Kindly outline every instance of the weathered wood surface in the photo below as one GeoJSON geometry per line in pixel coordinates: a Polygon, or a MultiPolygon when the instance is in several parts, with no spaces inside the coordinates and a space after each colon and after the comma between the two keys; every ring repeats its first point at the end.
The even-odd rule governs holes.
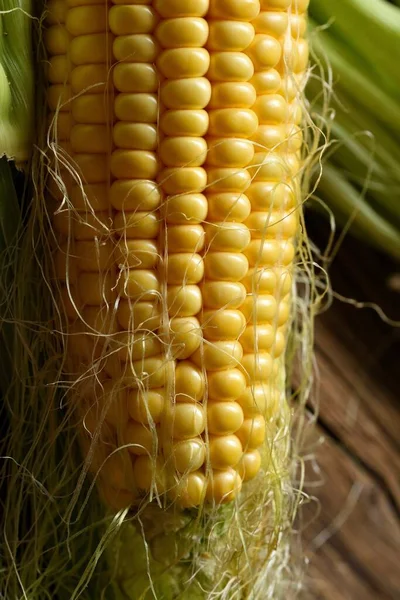
{"type": "MultiPolygon", "coordinates": [[[[303,522],[312,521],[303,533],[305,550],[311,562],[308,569],[306,598],[318,600],[387,600],[400,598],[400,328],[389,327],[371,308],[360,308],[335,300],[330,310],[316,319],[316,351],[319,374],[314,397],[319,396],[318,424],[315,433],[326,440],[317,448],[317,461],[321,473],[308,471],[308,480],[321,481],[318,487],[310,486],[308,491],[318,499],[308,504],[302,511],[303,522]]],[[[338,294],[362,302],[376,302],[390,318],[400,320],[400,294],[390,289],[386,283],[397,267],[378,254],[348,239],[341,249],[330,270],[333,288],[338,294]]]]}

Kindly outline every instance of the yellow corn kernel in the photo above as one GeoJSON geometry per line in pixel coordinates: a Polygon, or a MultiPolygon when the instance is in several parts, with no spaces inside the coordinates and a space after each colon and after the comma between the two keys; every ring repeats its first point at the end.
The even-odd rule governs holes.
{"type": "Polygon", "coordinates": [[[209,252],[204,259],[204,270],[206,277],[211,280],[224,281],[240,281],[247,273],[249,264],[247,258],[242,253],[224,252],[209,252]]]}
{"type": "Polygon", "coordinates": [[[69,51],[69,55],[72,63],[76,65],[109,64],[112,54],[112,50],[113,36],[103,33],[95,33],[97,34],[81,35],[72,39],[66,51],[69,51]]]}
{"type": "Polygon", "coordinates": [[[202,339],[201,330],[199,322],[195,317],[177,317],[170,319],[170,331],[169,335],[172,355],[177,359],[185,359],[192,355],[199,347],[202,339]]]}
{"type": "Polygon", "coordinates": [[[180,17],[202,17],[207,13],[209,5],[209,0],[154,0],[154,9],[165,19],[180,17]]]}
{"type": "Polygon", "coordinates": [[[244,54],[240,52],[214,52],[211,56],[210,64],[207,76],[212,81],[235,82],[246,82],[250,80],[254,73],[254,67],[252,61],[244,54]]]}
{"type": "Polygon", "coordinates": [[[115,125],[113,129],[113,138],[114,142],[117,147],[126,149],[151,151],[156,149],[157,145],[157,129],[155,125],[146,123],[131,123],[119,121],[115,125]]]}
{"type": "Polygon", "coordinates": [[[233,467],[237,465],[242,457],[243,452],[242,445],[238,437],[234,435],[210,435],[208,439],[209,443],[209,456],[211,467],[214,469],[225,469],[229,467],[233,467]]]}
{"type": "Polygon", "coordinates": [[[113,259],[113,247],[111,243],[106,241],[91,240],[89,241],[77,241],[74,246],[72,254],[76,257],[77,263],[80,271],[105,271],[111,266],[113,259]]]}
{"type": "Polygon", "coordinates": [[[261,456],[258,450],[249,450],[244,453],[242,458],[237,468],[239,474],[243,481],[247,481],[252,479],[256,476],[259,471],[261,467],[261,456]]]}
{"type": "Polygon", "coordinates": [[[105,154],[88,154],[81,153],[77,154],[74,154],[73,158],[74,166],[82,181],[82,182],[90,184],[108,182],[108,177],[107,169],[108,165],[108,156],[105,154]]]}
{"type": "Polygon", "coordinates": [[[235,433],[240,440],[245,451],[255,449],[261,446],[265,440],[265,420],[263,416],[259,415],[253,418],[245,419],[240,429],[235,433]]]}
{"type": "Polygon", "coordinates": [[[70,111],[71,107],[71,91],[70,87],[62,84],[54,84],[49,87],[47,91],[47,102],[48,106],[51,111],[70,111]]]}
{"type": "Polygon", "coordinates": [[[158,55],[159,48],[154,36],[147,34],[134,34],[132,35],[120,35],[115,38],[113,44],[113,54],[116,61],[124,61],[138,63],[153,63],[158,55]]]}
{"type": "Polygon", "coordinates": [[[206,493],[206,497],[209,502],[213,502],[217,504],[221,504],[231,502],[240,492],[242,485],[242,481],[240,477],[234,469],[230,468],[224,470],[217,470],[212,473],[209,480],[206,493]]]}
{"type": "Polygon", "coordinates": [[[204,46],[207,40],[209,30],[207,21],[201,18],[195,17],[189,17],[185,16],[184,18],[169,18],[160,22],[157,27],[155,33],[156,38],[163,48],[188,48],[192,47],[197,48],[204,46]]]}
{"type": "Polygon", "coordinates": [[[245,167],[252,160],[254,153],[254,147],[252,142],[246,139],[218,138],[209,138],[209,151],[207,157],[207,164],[213,165],[219,167],[245,167]]]}
{"type": "Polygon", "coordinates": [[[246,289],[243,283],[227,281],[211,281],[209,282],[205,282],[201,287],[205,306],[211,309],[231,308],[234,309],[239,308],[242,304],[246,296],[246,289]]]}
{"type": "Polygon", "coordinates": [[[118,36],[130,34],[145,34],[153,31],[157,23],[158,18],[155,12],[151,7],[139,5],[125,5],[121,6],[113,6],[108,13],[108,20],[111,31],[118,36]]]}
{"type": "Polygon", "coordinates": [[[160,494],[164,493],[167,487],[165,467],[161,458],[159,456],[156,460],[151,456],[146,454],[137,457],[133,467],[133,473],[136,485],[141,489],[147,492],[152,489],[156,494],[160,494]]]}
{"type": "Polygon", "coordinates": [[[158,180],[165,193],[170,195],[181,194],[195,193],[203,191],[207,184],[207,175],[205,171],[202,167],[183,167],[178,169],[172,168],[167,168],[161,171],[159,175],[158,180]]]}
{"type": "Polygon", "coordinates": [[[81,312],[81,319],[89,332],[95,334],[100,338],[104,339],[99,341],[107,341],[106,338],[115,334],[118,330],[118,326],[115,320],[115,315],[111,306],[104,305],[106,306],[86,306],[81,312]]]}
{"type": "Polygon", "coordinates": [[[85,94],[75,98],[71,101],[72,113],[74,119],[77,123],[90,124],[108,124],[112,119],[112,109],[111,102],[100,94],[85,94]]]}
{"type": "Polygon", "coordinates": [[[156,94],[144,93],[119,93],[115,100],[114,108],[116,117],[122,121],[132,122],[132,115],[135,115],[135,121],[141,123],[156,123],[158,114],[158,103],[156,94]]]}
{"type": "Polygon", "coordinates": [[[160,53],[156,63],[159,70],[162,75],[169,79],[192,77],[203,77],[209,68],[210,62],[209,53],[203,48],[171,48],[160,53]]]}
{"type": "Polygon", "coordinates": [[[116,89],[121,92],[151,93],[157,91],[159,83],[157,71],[153,65],[146,63],[120,63],[115,66],[113,72],[113,81],[116,89]]]}
{"type": "Polygon", "coordinates": [[[107,7],[100,4],[100,5],[76,7],[74,8],[69,8],[66,17],[66,27],[69,33],[74,36],[103,32],[105,30],[107,22],[107,7]]]}
{"type": "Polygon", "coordinates": [[[171,461],[177,471],[181,473],[197,471],[203,465],[206,455],[206,450],[204,442],[201,438],[193,438],[191,439],[179,441],[173,444],[171,451],[171,461]]]}
{"type": "Polygon", "coordinates": [[[184,282],[187,284],[197,284],[202,280],[204,273],[204,264],[203,259],[199,254],[185,253],[179,253],[177,254],[172,254],[168,257],[166,277],[169,284],[176,285],[184,282]]]}
{"type": "Polygon", "coordinates": [[[46,49],[50,55],[64,55],[68,52],[70,41],[70,36],[65,26],[60,24],[58,25],[53,25],[44,31],[44,41],[46,49]]]}
{"type": "Polygon", "coordinates": [[[57,55],[50,58],[47,69],[47,76],[49,83],[66,83],[67,79],[68,79],[69,69],[68,59],[67,59],[66,55],[57,55]]]}
{"type": "Polygon", "coordinates": [[[73,126],[73,122],[72,115],[68,112],[59,112],[57,113],[50,113],[48,121],[48,126],[49,130],[54,131],[54,137],[58,140],[70,140],[71,130],[73,126]]]}
{"type": "Polygon", "coordinates": [[[260,34],[256,34],[252,43],[247,50],[248,55],[251,57],[254,68],[258,71],[266,69],[272,69],[278,65],[281,59],[282,53],[281,45],[278,40],[271,36],[260,34]]]}
{"type": "Polygon", "coordinates": [[[208,375],[208,394],[210,399],[218,401],[232,401],[242,396],[246,389],[246,380],[242,372],[236,369],[223,370],[225,371],[210,372],[208,375]]]}
{"type": "MultiPolygon", "coordinates": [[[[287,12],[275,12],[270,10],[268,11],[261,11],[253,21],[254,26],[259,34],[267,34],[278,38],[284,35],[287,29],[289,20],[289,16],[287,12]]],[[[292,20],[294,15],[290,15],[290,20],[292,20]]]]}
{"type": "Polygon", "coordinates": [[[204,247],[204,238],[205,236],[203,226],[189,223],[185,225],[171,225],[167,230],[167,248],[169,253],[176,253],[181,252],[185,253],[190,252],[199,252],[204,247]]]}
{"type": "Polygon", "coordinates": [[[161,101],[166,108],[173,109],[180,109],[199,110],[207,106],[211,97],[211,86],[209,80],[203,77],[188,78],[173,80],[168,80],[161,85],[160,96],[161,101]]]}
{"type": "Polygon", "coordinates": [[[155,269],[159,259],[159,251],[157,243],[151,239],[125,239],[118,243],[115,249],[115,261],[119,268],[125,267],[143,269],[155,269]]]}
{"type": "Polygon", "coordinates": [[[65,316],[71,320],[74,320],[77,316],[77,310],[79,310],[80,304],[79,299],[77,295],[76,289],[72,286],[62,286],[60,289],[60,301],[61,311],[65,311],[65,316]]]}
{"type": "Polygon", "coordinates": [[[134,329],[153,331],[159,327],[161,319],[161,311],[159,306],[156,302],[144,301],[138,301],[131,303],[128,301],[120,300],[117,311],[117,318],[122,329],[130,331],[134,329]]]}
{"type": "Polygon", "coordinates": [[[265,416],[267,408],[273,403],[274,395],[269,385],[256,385],[247,387],[243,394],[238,397],[237,402],[242,408],[245,418],[253,417],[259,415],[265,416]]]}
{"type": "Polygon", "coordinates": [[[110,487],[116,490],[126,490],[131,491],[135,489],[134,484],[134,480],[132,464],[126,451],[124,449],[123,451],[119,451],[108,456],[101,469],[100,474],[101,479],[110,487]]]}
{"type": "Polygon", "coordinates": [[[250,201],[251,205],[253,211],[282,210],[293,208],[295,200],[292,186],[288,183],[271,181],[254,181],[245,192],[250,201]]]}
{"type": "Polygon", "coordinates": [[[251,175],[247,169],[223,168],[213,168],[208,171],[208,190],[212,193],[220,193],[233,192],[240,194],[246,191],[251,182],[251,175]]]}
{"type": "Polygon", "coordinates": [[[215,223],[210,223],[205,226],[206,245],[208,250],[214,252],[242,252],[249,244],[251,240],[251,235],[247,226],[241,223],[219,222],[213,222],[215,223]]]}
{"type": "Polygon", "coordinates": [[[114,293],[113,289],[114,285],[113,279],[110,273],[101,274],[97,273],[91,273],[82,273],[78,279],[78,292],[83,304],[91,306],[99,306],[105,303],[110,303],[114,297],[114,293]]]}
{"type": "Polygon", "coordinates": [[[109,132],[107,126],[103,125],[93,125],[79,124],[72,127],[70,137],[71,147],[74,152],[96,154],[101,153],[99,154],[107,153],[109,146],[109,132]]]}
{"type": "Polygon", "coordinates": [[[186,109],[182,110],[178,109],[176,110],[168,110],[162,113],[160,117],[160,129],[165,135],[172,136],[191,136],[202,137],[208,131],[209,119],[208,114],[205,110],[195,109],[190,110],[186,109]]]}
{"type": "Polygon", "coordinates": [[[124,332],[120,332],[111,340],[112,349],[122,362],[135,361],[144,358],[152,357],[160,354],[162,350],[161,343],[158,337],[154,334],[146,332],[138,332],[133,334],[129,332],[125,331],[124,332]]]}
{"type": "Polygon", "coordinates": [[[250,138],[255,132],[258,125],[258,120],[256,115],[252,110],[235,108],[225,108],[221,109],[211,110],[209,114],[210,120],[208,134],[216,137],[239,137],[250,138]]]}
{"type": "Polygon", "coordinates": [[[208,108],[251,108],[256,99],[255,87],[250,82],[228,82],[224,81],[222,82],[213,84],[211,97],[208,108]]]}
{"type": "MultiPolygon", "coordinates": [[[[246,327],[246,329],[240,339],[244,352],[252,352],[254,348],[258,351],[267,351],[276,345],[278,345],[278,340],[275,339],[278,333],[274,329],[271,324],[266,324],[262,325],[258,324],[256,325],[250,325],[246,327]]],[[[281,340],[279,340],[279,348],[281,344],[281,340]]]]}
{"type": "Polygon", "coordinates": [[[247,194],[228,192],[224,193],[212,194],[208,195],[208,219],[212,222],[224,221],[241,222],[245,221],[250,214],[251,210],[251,206],[247,194]]]}
{"type": "Polygon", "coordinates": [[[161,201],[161,195],[157,185],[154,181],[146,180],[127,179],[127,180],[114,181],[110,189],[110,202],[116,210],[137,211],[151,211],[157,209],[161,201]]]}
{"type": "Polygon", "coordinates": [[[48,0],[46,8],[46,22],[51,25],[64,23],[67,12],[67,5],[65,0],[48,0]]]}
{"type": "Polygon", "coordinates": [[[166,422],[170,429],[172,437],[175,439],[190,439],[198,436],[205,430],[205,416],[203,407],[199,404],[189,403],[178,403],[170,408],[170,413],[167,417],[166,422]]]}
{"type": "Polygon", "coordinates": [[[140,301],[153,300],[153,301],[160,295],[160,283],[159,278],[153,270],[137,269],[139,270],[129,270],[126,272],[122,272],[119,282],[119,291],[122,297],[140,301]]]}
{"type": "Polygon", "coordinates": [[[132,419],[139,423],[146,425],[150,423],[156,424],[160,422],[163,414],[165,403],[165,392],[164,388],[145,391],[141,390],[129,390],[127,394],[127,409],[132,419]]]}
{"type": "Polygon", "coordinates": [[[241,360],[241,367],[249,386],[257,383],[263,383],[269,380],[272,370],[272,359],[269,353],[259,352],[256,354],[245,354],[241,360]]]}
{"type": "Polygon", "coordinates": [[[273,94],[278,92],[282,84],[280,73],[276,69],[270,68],[265,71],[256,72],[250,81],[251,84],[253,85],[257,95],[269,94],[273,94]]]}
{"type": "Polygon", "coordinates": [[[123,236],[128,239],[152,239],[156,238],[159,232],[160,223],[157,214],[143,211],[144,212],[120,212],[116,214],[114,221],[114,227],[115,231],[118,236],[123,236]]]}
{"type": "Polygon", "coordinates": [[[227,340],[225,341],[219,341],[211,343],[205,343],[203,347],[199,348],[192,356],[193,362],[199,367],[201,366],[208,371],[228,369],[237,367],[243,356],[243,350],[240,342],[227,340]]]}
{"type": "Polygon", "coordinates": [[[128,448],[129,452],[135,455],[152,455],[157,446],[157,432],[146,426],[133,420],[130,420],[127,425],[123,438],[124,444],[129,444],[128,448]]]}
{"type": "Polygon", "coordinates": [[[128,179],[132,177],[139,179],[153,179],[157,174],[159,167],[158,159],[155,153],[141,150],[134,150],[116,149],[111,156],[110,167],[112,175],[117,179],[128,179]]]}
{"type": "Polygon", "coordinates": [[[209,50],[216,51],[224,51],[235,52],[242,51],[250,45],[255,35],[253,24],[243,21],[214,20],[210,22],[209,29],[209,34],[206,46],[209,50]]]}
{"type": "Polygon", "coordinates": [[[132,492],[128,490],[118,489],[109,486],[103,482],[100,485],[100,493],[102,498],[106,505],[110,507],[113,511],[119,511],[127,508],[134,505],[136,499],[136,495],[132,492]]]}
{"type": "Polygon", "coordinates": [[[221,19],[245,21],[249,21],[255,18],[259,12],[260,6],[259,0],[247,0],[244,2],[239,2],[236,0],[210,0],[210,6],[208,15],[213,18],[217,19],[221,19]]]}
{"type": "Polygon", "coordinates": [[[277,94],[272,94],[268,95],[262,95],[258,97],[253,107],[254,112],[257,114],[258,120],[260,125],[267,124],[285,123],[288,118],[288,106],[284,98],[277,94]]]}
{"type": "MultiPolygon", "coordinates": [[[[277,304],[276,300],[272,295],[266,294],[258,294],[254,297],[252,296],[248,296],[240,308],[245,317],[246,321],[253,323],[261,324],[270,322],[275,318],[277,311],[277,304]]],[[[273,272],[270,273],[273,278],[271,288],[271,292],[276,286],[276,278],[273,272]]],[[[256,288],[253,292],[257,292],[256,288]]]]}
{"type": "Polygon", "coordinates": [[[159,148],[159,154],[163,164],[169,167],[189,166],[194,167],[200,166],[205,162],[207,151],[207,143],[202,137],[183,137],[177,136],[175,137],[168,137],[161,141],[159,148]]]}
{"type": "Polygon", "coordinates": [[[209,433],[217,435],[229,435],[234,433],[242,426],[244,419],[243,411],[240,405],[236,402],[222,401],[224,402],[209,401],[207,404],[207,424],[209,433]]]}
{"type": "Polygon", "coordinates": [[[176,367],[175,374],[175,402],[186,402],[191,401],[198,402],[202,400],[205,390],[205,379],[202,371],[189,361],[179,361],[176,367]]]}
{"type": "Polygon", "coordinates": [[[203,334],[206,339],[215,341],[229,339],[238,339],[244,330],[246,323],[243,313],[237,310],[228,310],[216,311],[204,310],[201,318],[203,334]]]}
{"type": "Polygon", "coordinates": [[[167,198],[167,199],[163,208],[167,223],[172,224],[177,224],[186,226],[190,224],[201,223],[207,218],[207,201],[204,195],[200,194],[188,194],[167,198]]]}
{"type": "Polygon", "coordinates": [[[297,230],[297,226],[298,222],[297,213],[293,212],[289,213],[275,213],[253,212],[246,221],[246,224],[251,234],[251,237],[257,239],[266,237],[271,238],[281,238],[288,239],[294,236],[297,230]]]}
{"type": "Polygon", "coordinates": [[[294,248],[292,242],[268,239],[262,240],[252,240],[244,252],[249,262],[249,265],[253,267],[257,265],[267,266],[280,265],[288,266],[292,262],[294,255],[294,248]]]}
{"type": "Polygon", "coordinates": [[[106,211],[109,206],[109,197],[107,185],[101,184],[91,184],[80,186],[76,185],[71,187],[70,198],[73,207],[78,211],[82,211],[84,212],[89,210],[96,213],[106,211]]]}
{"type": "Polygon", "coordinates": [[[198,314],[202,307],[202,295],[198,285],[181,285],[173,286],[169,285],[167,291],[167,304],[170,317],[181,317],[192,316],[198,314]]]}
{"type": "Polygon", "coordinates": [[[71,89],[74,95],[88,92],[92,94],[103,94],[107,91],[111,91],[111,76],[109,72],[109,69],[106,64],[85,64],[73,68],[70,75],[71,89]]]}
{"type": "Polygon", "coordinates": [[[179,502],[182,508],[192,508],[201,504],[204,499],[206,487],[206,479],[203,473],[197,471],[188,474],[180,480],[177,487],[174,491],[173,495],[179,502]]]}

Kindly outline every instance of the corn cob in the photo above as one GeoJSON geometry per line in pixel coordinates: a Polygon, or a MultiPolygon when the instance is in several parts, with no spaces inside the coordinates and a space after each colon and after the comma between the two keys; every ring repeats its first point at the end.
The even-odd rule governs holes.
{"type": "Polygon", "coordinates": [[[90,470],[97,474],[102,499],[113,509],[140,510],[155,497],[164,510],[215,507],[250,497],[259,478],[286,468],[286,455],[275,465],[274,437],[287,415],[282,357],[286,342],[295,240],[298,229],[299,178],[302,142],[300,96],[308,58],[304,37],[307,0],[114,0],[112,6],[98,0],[53,0],[48,3],[46,46],[50,56],[48,100],[51,121],[58,144],[57,181],[49,183],[49,198],[62,204],[53,219],[57,240],[55,263],[66,321],[67,365],[73,381],[72,390],[82,428],[81,442],[90,470]]]}

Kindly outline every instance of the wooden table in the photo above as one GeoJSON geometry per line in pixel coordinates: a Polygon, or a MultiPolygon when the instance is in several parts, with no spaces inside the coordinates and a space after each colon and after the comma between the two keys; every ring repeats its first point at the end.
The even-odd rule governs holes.
{"type": "MultiPolygon", "coordinates": [[[[302,524],[313,520],[305,529],[303,536],[305,551],[311,562],[307,573],[305,598],[316,600],[387,600],[400,599],[400,328],[394,328],[384,322],[372,308],[359,308],[335,299],[332,307],[316,321],[316,353],[318,369],[319,414],[315,434],[325,440],[317,449],[318,472],[309,465],[307,477],[311,484],[307,492],[317,498],[305,506],[301,513],[302,524]]],[[[347,238],[330,269],[333,290],[340,295],[363,302],[368,301],[376,302],[391,319],[400,320],[400,290],[390,289],[389,280],[400,268],[381,255],[347,238]]],[[[318,222],[318,228],[313,224],[311,231],[314,238],[324,239],[318,222]]],[[[398,286],[398,280],[391,285],[398,286]]]]}

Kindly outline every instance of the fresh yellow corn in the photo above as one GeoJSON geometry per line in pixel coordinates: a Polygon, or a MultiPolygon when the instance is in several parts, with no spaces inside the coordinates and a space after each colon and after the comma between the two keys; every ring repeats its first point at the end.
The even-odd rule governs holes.
{"type": "Polygon", "coordinates": [[[49,197],[61,204],[52,221],[60,243],[54,261],[67,324],[69,366],[73,377],[84,380],[76,396],[83,424],[82,443],[87,450],[96,438],[92,469],[104,463],[99,482],[103,498],[113,509],[137,505],[155,493],[184,507],[231,502],[263,466],[263,448],[280,410],[279,357],[284,353],[290,306],[291,272],[298,226],[296,201],[302,139],[300,98],[302,73],[307,67],[306,0],[114,0],[113,6],[99,0],[53,0],[48,3],[46,46],[49,54],[48,87],[49,119],[60,147],[69,149],[69,162],[58,160],[62,191],[50,182],[49,197]]]}

